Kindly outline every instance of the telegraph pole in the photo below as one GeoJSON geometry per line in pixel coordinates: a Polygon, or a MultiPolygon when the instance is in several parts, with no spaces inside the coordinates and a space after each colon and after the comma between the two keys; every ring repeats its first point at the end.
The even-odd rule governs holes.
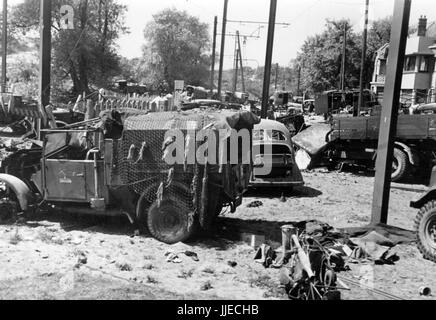
{"type": "Polygon", "coordinates": [[[347,33],[347,27],[345,22],[344,24],[344,32],[343,39],[342,58],[341,77],[341,91],[343,92],[345,91],[345,87],[346,63],[346,51],[347,33]]]}
{"type": "Polygon", "coordinates": [[[395,3],[392,28],[396,32],[392,32],[391,36],[389,54],[389,63],[387,69],[387,74],[381,119],[378,150],[376,164],[376,171],[372,210],[372,216],[371,225],[376,226],[380,224],[387,224],[388,220],[389,205],[391,182],[391,174],[393,158],[395,138],[397,129],[398,113],[403,72],[405,53],[408,34],[411,6],[411,0],[396,0],[395,3]]]}
{"type": "Polygon", "coordinates": [[[267,118],[268,105],[269,99],[269,92],[271,77],[271,66],[272,60],[274,39],[276,19],[277,4],[277,0],[271,0],[270,9],[269,26],[268,31],[267,48],[265,66],[265,70],[263,87],[262,104],[262,110],[261,115],[263,119],[267,118]]]}
{"type": "MultiPolygon", "coordinates": [[[[236,35],[235,39],[235,43],[234,62],[234,69],[233,86],[233,90],[234,94],[237,90],[238,74],[239,59],[238,44],[238,39],[236,35]]],[[[239,33],[239,31],[237,31],[237,36],[239,33]]]]}
{"type": "MultiPolygon", "coordinates": [[[[50,79],[51,65],[51,26],[52,14],[51,16],[52,0],[40,0],[40,33],[41,37],[40,44],[40,67],[39,90],[40,94],[39,103],[41,112],[44,113],[44,117],[46,116],[45,111],[45,107],[50,104],[50,85],[51,77],[50,79]]],[[[41,120],[39,118],[37,125],[37,131],[40,139],[41,120]]]]}
{"type": "Polygon", "coordinates": [[[354,116],[359,116],[362,109],[363,109],[364,87],[365,68],[366,64],[367,39],[368,33],[369,8],[369,0],[364,0],[366,1],[365,10],[365,21],[363,35],[362,61],[361,62],[360,83],[358,109],[354,111],[354,116]]]}
{"type": "Polygon", "coordinates": [[[217,30],[218,18],[219,17],[215,16],[214,21],[213,44],[212,51],[212,60],[211,73],[210,86],[211,94],[213,95],[214,84],[215,68],[216,47],[217,30]]]}
{"type": "Polygon", "coordinates": [[[224,56],[225,47],[226,31],[227,15],[228,7],[228,0],[224,0],[223,22],[222,25],[221,41],[220,62],[219,72],[218,89],[218,99],[220,100],[223,98],[221,97],[222,85],[223,70],[224,56]]]}
{"type": "Polygon", "coordinates": [[[275,75],[275,89],[276,91],[278,87],[278,83],[279,69],[279,65],[277,62],[276,66],[275,75]]]}
{"type": "Polygon", "coordinates": [[[1,85],[1,92],[4,93],[6,92],[7,78],[7,47],[8,49],[7,40],[8,31],[7,28],[7,0],[3,0],[3,17],[2,38],[2,47],[3,51],[2,56],[2,64],[1,85]]]}

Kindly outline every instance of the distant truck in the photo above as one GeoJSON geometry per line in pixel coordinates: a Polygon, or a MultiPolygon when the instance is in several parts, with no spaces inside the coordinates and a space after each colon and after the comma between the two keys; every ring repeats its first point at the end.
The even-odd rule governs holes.
{"type": "MultiPolygon", "coordinates": [[[[347,117],[341,116],[333,117],[331,121],[325,124],[314,125],[293,138],[293,142],[299,149],[296,156],[300,169],[317,166],[322,163],[334,168],[341,163],[351,162],[374,168],[377,153],[380,123],[380,115],[367,117],[347,117]]],[[[431,169],[436,159],[436,115],[399,115],[392,172],[392,182],[402,181],[413,169],[431,169]]]]}
{"type": "MultiPolygon", "coordinates": [[[[343,91],[334,90],[324,92],[316,97],[315,102],[315,113],[319,115],[337,114],[344,110],[348,107],[348,110],[352,112],[353,109],[358,107],[359,95],[360,94],[359,90],[355,90],[343,91]]],[[[369,90],[364,90],[364,96],[363,111],[365,111],[372,108],[379,104],[374,94],[369,90]]]]}

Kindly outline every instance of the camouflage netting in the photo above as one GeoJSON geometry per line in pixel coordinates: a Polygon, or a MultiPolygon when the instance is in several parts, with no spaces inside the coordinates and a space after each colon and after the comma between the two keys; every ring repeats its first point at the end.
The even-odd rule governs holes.
{"type": "MultiPolygon", "coordinates": [[[[172,166],[168,165],[163,159],[166,148],[175,141],[165,141],[165,136],[168,131],[176,129],[182,131],[186,138],[188,130],[199,131],[213,123],[215,128],[229,127],[237,129],[247,128],[251,129],[259,119],[250,113],[237,113],[229,111],[215,112],[205,112],[197,110],[185,112],[150,113],[143,115],[136,115],[125,119],[122,139],[116,142],[114,146],[112,179],[118,181],[123,185],[128,185],[138,194],[146,193],[150,200],[159,199],[159,193],[168,192],[186,196],[185,206],[192,208],[193,193],[181,191],[176,185],[192,186],[199,194],[198,188],[199,180],[203,177],[202,170],[198,165],[185,165],[179,164],[172,166]]],[[[182,143],[189,144],[185,139],[182,143]]],[[[197,141],[195,151],[199,145],[197,141]]]]}

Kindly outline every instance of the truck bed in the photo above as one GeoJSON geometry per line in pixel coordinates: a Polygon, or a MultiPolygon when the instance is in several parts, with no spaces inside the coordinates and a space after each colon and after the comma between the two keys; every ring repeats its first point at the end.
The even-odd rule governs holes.
{"type": "MultiPolygon", "coordinates": [[[[330,142],[340,139],[341,140],[378,140],[379,136],[380,120],[380,116],[372,116],[370,117],[338,117],[333,119],[332,126],[332,130],[327,139],[330,142]]],[[[398,119],[397,133],[396,138],[400,140],[424,140],[431,139],[436,140],[436,115],[400,115],[398,119]]]]}

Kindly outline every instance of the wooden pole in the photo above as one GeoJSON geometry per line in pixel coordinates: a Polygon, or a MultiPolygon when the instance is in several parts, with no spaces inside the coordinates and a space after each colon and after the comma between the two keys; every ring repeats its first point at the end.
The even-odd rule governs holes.
{"type": "Polygon", "coordinates": [[[343,38],[342,58],[341,75],[341,88],[342,94],[345,90],[345,86],[346,80],[345,81],[346,73],[346,53],[347,33],[347,27],[345,22],[344,24],[344,28],[343,33],[344,31],[343,38]]]}
{"type": "Polygon", "coordinates": [[[359,96],[358,108],[354,110],[354,116],[359,116],[362,109],[363,109],[364,89],[364,82],[365,74],[367,46],[368,29],[369,11],[369,0],[364,0],[366,1],[365,12],[365,21],[363,35],[363,46],[362,50],[361,67],[360,77],[359,96]]]}
{"type": "Polygon", "coordinates": [[[224,59],[225,44],[226,34],[227,13],[228,7],[228,0],[224,0],[224,7],[223,18],[221,40],[220,62],[219,72],[218,87],[218,100],[222,100],[221,92],[222,90],[223,67],[224,59]]]}
{"type": "Polygon", "coordinates": [[[267,45],[267,49],[265,63],[265,70],[263,87],[262,102],[262,108],[261,117],[265,120],[267,117],[269,97],[269,93],[271,77],[271,67],[273,51],[274,40],[275,28],[276,17],[277,5],[277,0],[270,0],[270,10],[269,23],[267,45]]]}
{"type": "Polygon", "coordinates": [[[219,17],[215,16],[214,21],[213,44],[212,49],[211,75],[210,84],[211,95],[213,95],[215,71],[216,55],[216,46],[217,30],[218,18],[219,17]]]}
{"type": "Polygon", "coordinates": [[[8,33],[7,26],[7,0],[3,0],[3,18],[2,39],[2,64],[1,85],[1,92],[4,93],[6,92],[7,80],[7,57],[8,41],[7,37],[8,33]]]}
{"type": "Polygon", "coordinates": [[[377,154],[375,182],[373,200],[371,225],[387,224],[388,220],[392,165],[397,124],[405,54],[409,27],[411,4],[411,0],[396,0],[395,3],[392,27],[391,39],[390,41],[387,73],[381,118],[378,150],[377,154]]]}
{"type": "Polygon", "coordinates": [[[41,30],[40,57],[40,77],[39,81],[40,99],[40,104],[44,107],[50,104],[50,87],[51,59],[51,0],[41,0],[41,15],[40,26],[41,30]]]}

